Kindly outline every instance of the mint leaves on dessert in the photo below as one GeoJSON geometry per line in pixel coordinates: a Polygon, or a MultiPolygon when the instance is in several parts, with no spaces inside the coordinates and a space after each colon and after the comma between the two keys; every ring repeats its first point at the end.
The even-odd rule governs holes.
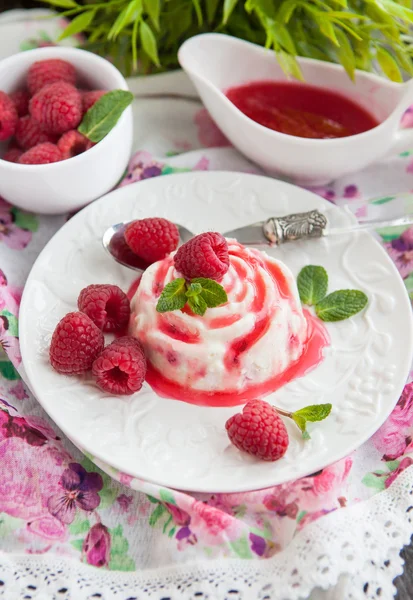
{"type": "Polygon", "coordinates": [[[227,295],[223,287],[215,281],[207,278],[196,278],[188,282],[183,278],[178,278],[169,283],[165,286],[157,303],[156,310],[162,313],[182,309],[187,303],[193,313],[203,316],[208,308],[212,308],[224,304],[228,301],[227,295]]]}
{"type": "Polygon", "coordinates": [[[85,114],[82,121],[78,127],[78,131],[94,143],[98,143],[111,131],[118,121],[123,112],[131,103],[134,97],[132,93],[128,91],[118,89],[110,91],[105,94],[95,102],[91,108],[85,114]]]}
{"type": "Polygon", "coordinates": [[[326,270],[321,266],[308,265],[301,270],[298,276],[297,281],[298,289],[300,297],[302,303],[311,306],[316,304],[324,298],[327,292],[328,284],[328,276],[326,270]]]}
{"type": "Polygon", "coordinates": [[[328,417],[332,409],[332,405],[328,403],[328,404],[311,405],[291,413],[291,417],[297,425],[301,431],[304,439],[310,439],[310,436],[306,429],[307,422],[314,422],[323,420],[328,417]]]}
{"type": "Polygon", "coordinates": [[[328,283],[328,275],[324,268],[320,266],[308,265],[301,270],[297,278],[297,285],[300,297],[302,303],[309,306],[314,306],[317,316],[325,322],[338,321],[346,319],[356,314],[365,308],[368,302],[368,298],[363,292],[356,290],[339,290],[327,295],[328,283]]]}

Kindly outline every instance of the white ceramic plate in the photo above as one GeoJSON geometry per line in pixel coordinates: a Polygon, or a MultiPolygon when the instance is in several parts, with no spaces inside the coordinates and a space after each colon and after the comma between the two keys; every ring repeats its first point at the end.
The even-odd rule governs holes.
{"type": "Polygon", "coordinates": [[[411,365],[413,343],[411,307],[404,285],[393,264],[378,242],[368,233],[291,244],[269,251],[288,264],[296,276],[305,264],[324,265],[329,275],[329,289],[355,288],[365,291],[370,299],[366,312],[343,322],[327,324],[332,342],[321,365],[302,379],[297,379],[266,399],[290,411],[314,403],[332,402],[334,410],[328,419],[311,427],[311,440],[303,441],[294,425],[289,422],[290,444],[286,457],[275,463],[261,462],[238,451],[228,443],[224,425],[227,418],[241,409],[200,407],[158,397],[146,383],[140,392],[129,398],[112,397],[99,391],[88,378],[65,377],[54,372],[48,362],[48,347],[54,327],[64,314],[76,308],[77,296],[83,287],[92,283],[114,283],[126,290],[134,278],[134,273],[115,263],[105,252],[100,243],[102,234],[109,225],[120,221],[151,216],[162,216],[180,223],[196,233],[209,229],[223,231],[267,217],[318,208],[323,209],[333,225],[349,224],[351,217],[312,193],[276,180],[247,174],[211,172],[165,176],[124,187],[95,202],[71,219],[52,239],[36,261],[25,287],[20,313],[20,334],[23,363],[31,385],[40,403],[58,425],[80,448],[109,465],[135,477],[183,490],[226,492],[264,488],[312,473],[348,454],[373,434],[388,416],[400,395],[411,365]]]}

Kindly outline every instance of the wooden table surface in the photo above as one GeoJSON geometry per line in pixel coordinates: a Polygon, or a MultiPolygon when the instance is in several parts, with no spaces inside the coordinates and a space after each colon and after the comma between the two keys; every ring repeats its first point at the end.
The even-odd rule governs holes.
{"type": "MultiPolygon", "coordinates": [[[[405,570],[402,576],[399,577],[394,581],[398,591],[397,597],[396,595],[397,600],[413,600],[413,543],[412,543],[402,551],[402,555],[405,561],[405,570]]],[[[31,0],[0,0],[0,12],[6,10],[14,8],[25,8],[40,7],[44,8],[46,6],[31,0]]],[[[385,600],[391,600],[389,599],[382,599],[385,600]]]]}

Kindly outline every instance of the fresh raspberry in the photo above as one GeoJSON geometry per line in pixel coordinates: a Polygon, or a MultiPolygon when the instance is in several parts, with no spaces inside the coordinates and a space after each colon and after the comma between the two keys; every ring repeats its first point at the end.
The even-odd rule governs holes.
{"type": "Polygon", "coordinates": [[[83,113],[85,113],[94,105],[96,101],[100,99],[107,91],[103,90],[94,90],[92,91],[86,91],[82,93],[82,99],[83,113]]]}
{"type": "Polygon", "coordinates": [[[60,150],[62,154],[63,159],[68,159],[76,156],[84,152],[92,147],[93,143],[80,133],[76,130],[72,130],[63,134],[57,143],[57,145],[60,150]]]}
{"type": "Polygon", "coordinates": [[[8,139],[14,135],[18,119],[18,116],[16,108],[11,98],[4,92],[0,91],[0,141],[4,141],[8,139]]]}
{"type": "Polygon", "coordinates": [[[83,289],[80,293],[78,300],[78,309],[88,315],[99,329],[108,332],[112,332],[119,331],[126,327],[129,321],[130,313],[130,303],[125,293],[117,285],[103,284],[93,284],[83,289]]]}
{"type": "Polygon", "coordinates": [[[53,368],[60,373],[73,374],[79,374],[91,368],[94,361],[99,354],[103,351],[104,345],[104,338],[103,334],[87,315],[80,312],[71,312],[64,317],[58,324],[53,334],[49,351],[50,361],[53,368]]]}
{"type": "Polygon", "coordinates": [[[38,121],[42,129],[50,133],[61,134],[72,129],[76,129],[80,122],[82,117],[82,102],[80,93],[75,87],[68,83],[62,82],[57,82],[44,87],[34,95],[31,99],[29,107],[30,113],[34,119],[38,121]]]}
{"type": "Polygon", "coordinates": [[[26,90],[18,90],[10,95],[10,99],[11,98],[16,108],[19,117],[22,117],[28,114],[30,95],[26,90]]]}
{"type": "Polygon", "coordinates": [[[60,59],[47,59],[49,60],[39,61],[32,64],[28,72],[27,79],[27,84],[30,94],[33,95],[45,86],[57,82],[64,82],[75,85],[76,81],[76,75],[75,68],[69,63],[60,59]]]}
{"type": "Polygon", "coordinates": [[[47,142],[38,145],[32,148],[21,155],[18,161],[21,164],[35,165],[36,164],[45,164],[57,162],[62,160],[62,156],[60,151],[57,146],[51,143],[47,142]]]}
{"type": "Polygon", "coordinates": [[[285,426],[281,418],[273,407],[266,402],[259,400],[250,400],[243,408],[243,412],[234,415],[228,419],[225,426],[230,441],[239,449],[266,461],[275,461],[282,457],[287,450],[289,442],[288,434],[285,426]]]}
{"type": "Polygon", "coordinates": [[[162,218],[148,218],[134,221],[126,227],[124,235],[126,241],[131,250],[141,258],[150,264],[165,258],[168,254],[176,249],[179,241],[179,232],[177,227],[174,223],[162,218]]]}
{"type": "Polygon", "coordinates": [[[130,395],[140,390],[144,381],[146,373],[146,359],[142,350],[136,343],[132,343],[129,338],[119,338],[106,347],[104,350],[93,363],[92,372],[95,377],[98,387],[107,392],[117,395],[130,395]]]}
{"type": "Polygon", "coordinates": [[[20,118],[17,124],[15,135],[15,139],[19,147],[24,150],[28,150],[37,145],[45,142],[56,143],[56,136],[45,132],[41,129],[39,125],[31,116],[27,115],[21,118],[20,118]]]}
{"type": "Polygon", "coordinates": [[[175,268],[185,277],[189,279],[199,277],[203,277],[218,280],[222,278],[228,270],[229,266],[229,258],[227,241],[220,233],[212,232],[208,232],[199,235],[193,238],[180,247],[174,257],[175,268]]]}
{"type": "Polygon", "coordinates": [[[3,155],[2,159],[6,161],[11,162],[17,163],[18,162],[20,157],[23,153],[19,148],[13,147],[8,149],[6,153],[3,155]]]}

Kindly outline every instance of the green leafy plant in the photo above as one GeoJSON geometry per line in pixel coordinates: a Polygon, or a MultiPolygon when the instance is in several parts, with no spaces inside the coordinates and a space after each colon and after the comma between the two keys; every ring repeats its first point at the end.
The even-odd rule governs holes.
{"type": "Polygon", "coordinates": [[[297,78],[303,77],[295,57],[299,55],[328,61],[341,63],[353,79],[355,68],[371,70],[376,66],[386,76],[395,81],[401,81],[403,71],[413,76],[412,62],[413,42],[409,28],[413,18],[409,0],[221,0],[111,0],[43,0],[72,20],[63,33],[62,38],[81,33],[86,35],[85,48],[104,56],[109,56],[124,74],[157,72],[177,67],[177,49],[184,40],[198,33],[212,31],[226,33],[273,49],[284,70],[297,78]]]}
{"type": "Polygon", "coordinates": [[[156,306],[156,310],[161,313],[182,309],[187,303],[193,313],[203,316],[208,308],[212,308],[228,302],[227,295],[223,287],[215,281],[207,278],[198,278],[192,279],[189,283],[183,278],[177,278],[166,285],[163,290],[156,306]]]}

